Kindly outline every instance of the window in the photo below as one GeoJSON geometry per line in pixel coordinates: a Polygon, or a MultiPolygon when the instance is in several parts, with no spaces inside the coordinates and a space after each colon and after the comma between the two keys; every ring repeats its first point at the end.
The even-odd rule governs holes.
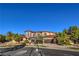
{"type": "Polygon", "coordinates": [[[48,34],[44,33],[45,36],[48,34]]]}

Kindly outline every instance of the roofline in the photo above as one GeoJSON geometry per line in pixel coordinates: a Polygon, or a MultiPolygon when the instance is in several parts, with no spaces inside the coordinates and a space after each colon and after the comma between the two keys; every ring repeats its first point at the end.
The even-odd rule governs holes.
{"type": "Polygon", "coordinates": [[[47,31],[35,31],[27,30],[24,32],[46,32],[55,33],[57,32],[47,31]]]}

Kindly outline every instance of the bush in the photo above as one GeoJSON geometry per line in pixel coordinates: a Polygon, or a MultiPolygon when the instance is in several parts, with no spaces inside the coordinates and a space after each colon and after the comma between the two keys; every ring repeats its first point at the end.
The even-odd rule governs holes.
{"type": "Polygon", "coordinates": [[[57,44],[64,45],[71,45],[71,42],[68,40],[63,41],[65,40],[59,40],[59,43],[57,44]]]}
{"type": "Polygon", "coordinates": [[[43,40],[36,40],[36,43],[38,43],[42,44],[43,42],[43,40]]]}
{"type": "Polygon", "coordinates": [[[5,41],[6,43],[6,40],[4,35],[0,35],[0,42],[4,43],[5,41]]]}
{"type": "Polygon", "coordinates": [[[27,40],[25,40],[22,44],[23,45],[25,45],[30,42],[27,40]]]}

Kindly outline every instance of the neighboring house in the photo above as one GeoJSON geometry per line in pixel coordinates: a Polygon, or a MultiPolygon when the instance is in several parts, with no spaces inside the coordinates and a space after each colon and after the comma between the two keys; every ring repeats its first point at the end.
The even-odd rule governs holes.
{"type": "Polygon", "coordinates": [[[56,40],[55,39],[56,33],[47,31],[25,31],[25,36],[28,38],[32,38],[36,37],[40,35],[43,37],[44,41],[44,42],[48,43],[52,43],[50,42],[54,43],[52,42],[56,40]]]}

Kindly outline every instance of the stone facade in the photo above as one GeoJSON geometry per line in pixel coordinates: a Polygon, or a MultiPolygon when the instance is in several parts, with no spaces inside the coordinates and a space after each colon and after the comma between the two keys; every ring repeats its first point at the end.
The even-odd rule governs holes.
{"type": "Polygon", "coordinates": [[[26,31],[26,34],[25,34],[27,38],[36,37],[39,35],[43,36],[47,36],[50,37],[48,36],[52,37],[56,35],[55,33],[46,31],[35,31],[37,32],[33,31],[26,31]]]}

